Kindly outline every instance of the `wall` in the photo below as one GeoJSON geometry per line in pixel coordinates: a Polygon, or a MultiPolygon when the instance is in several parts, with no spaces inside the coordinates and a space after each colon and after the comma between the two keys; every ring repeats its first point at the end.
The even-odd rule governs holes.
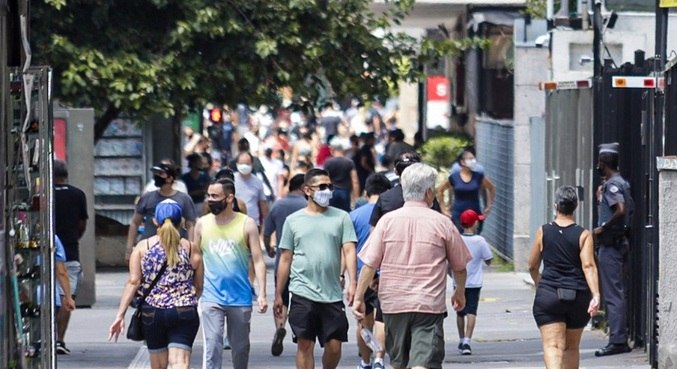
{"type": "Polygon", "coordinates": [[[677,234],[677,182],[677,157],[657,158],[657,168],[659,172],[659,232],[659,263],[658,294],[659,298],[658,317],[659,324],[658,369],[677,368],[677,314],[677,307],[675,303],[677,299],[677,291],[674,287],[674,283],[677,279],[677,234]]]}
{"type": "MultiPolygon", "coordinates": [[[[629,13],[620,13],[615,27],[606,31],[604,38],[605,42],[609,49],[617,66],[627,62],[633,62],[635,50],[645,50],[647,57],[653,56],[655,45],[655,15],[651,13],[629,13]]],[[[552,32],[552,80],[565,81],[591,78],[593,71],[593,62],[580,64],[578,59],[582,56],[593,57],[592,49],[593,31],[560,30],[552,32]]],[[[677,14],[672,13],[669,19],[668,35],[677,35],[677,14]]],[[[667,49],[668,55],[677,48],[677,38],[668,36],[668,45],[667,49]]],[[[602,59],[609,57],[604,50],[602,59]]]]}
{"type": "Polygon", "coordinates": [[[532,202],[531,198],[532,190],[531,180],[532,162],[531,143],[534,138],[531,133],[530,118],[535,117],[542,117],[545,110],[545,93],[538,88],[538,83],[547,80],[548,69],[547,60],[549,49],[523,46],[517,46],[515,50],[515,73],[514,158],[514,207],[515,211],[514,216],[513,252],[515,271],[527,272],[527,261],[531,247],[531,236],[533,232],[530,219],[532,202]]]}
{"type": "Polygon", "coordinates": [[[414,83],[399,83],[399,95],[398,99],[399,107],[399,116],[398,127],[404,131],[406,137],[406,141],[411,144],[415,143],[413,137],[418,130],[418,91],[418,84],[414,83]]]}
{"type": "Polygon", "coordinates": [[[96,270],[95,216],[94,205],[93,173],[94,139],[94,109],[67,109],[67,160],[69,175],[68,182],[82,190],[86,194],[88,219],[85,233],[80,240],[80,261],[82,265],[84,275],[76,301],[77,305],[91,306],[95,302],[96,296],[95,286],[96,270]]]}

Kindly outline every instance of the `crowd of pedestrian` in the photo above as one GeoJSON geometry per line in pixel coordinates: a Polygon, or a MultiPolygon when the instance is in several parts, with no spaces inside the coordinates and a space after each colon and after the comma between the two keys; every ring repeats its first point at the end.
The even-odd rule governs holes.
{"type": "MultiPolygon", "coordinates": [[[[317,115],[298,113],[271,115],[261,109],[244,120],[234,110],[203,135],[187,130],[187,169],[183,175],[176,164],[167,159],[152,167],[153,181],[139,198],[130,226],[127,243],[130,276],[110,333],[114,339],[124,330],[124,314],[139,289],[149,296],[142,303],[144,330],[154,368],[187,368],[198,325],[202,327],[205,349],[203,369],[220,368],[224,341],[231,350],[234,369],[248,368],[252,306],[264,314],[272,301],[275,331],[270,352],[275,357],[283,352],[288,323],[296,346],[296,368],[315,368],[314,344],[322,346],[322,368],[337,368],[350,323],[345,309],[348,304],[356,319],[360,369],[384,369],[386,356],[394,368],[442,368],[445,350],[443,323],[449,305],[456,311],[459,354],[470,355],[482,284],[482,269],[493,257],[487,241],[478,233],[494,202],[495,188],[476,159],[473,147],[462,150],[443,184],[436,186],[438,173],[407,143],[393,116],[353,106],[343,113],[331,103],[317,115]],[[275,258],[274,294],[266,284],[264,254],[275,258]],[[447,305],[446,294],[448,277],[453,280],[453,293],[447,305]]],[[[578,199],[569,187],[558,190],[556,201],[557,217],[538,231],[529,266],[538,287],[533,314],[543,337],[546,367],[559,369],[561,361],[577,360],[581,330],[599,307],[600,297],[591,236],[601,234],[622,216],[616,214],[622,201],[610,185],[599,191],[600,203],[610,207],[610,220],[591,233],[574,224],[573,213],[578,199]]],[[[608,180],[615,184],[617,163],[601,154],[599,167],[608,180]]],[[[616,346],[623,338],[620,330],[600,355],[625,352],[627,346],[616,346]]],[[[601,281],[613,283],[610,271],[601,281]]]]}

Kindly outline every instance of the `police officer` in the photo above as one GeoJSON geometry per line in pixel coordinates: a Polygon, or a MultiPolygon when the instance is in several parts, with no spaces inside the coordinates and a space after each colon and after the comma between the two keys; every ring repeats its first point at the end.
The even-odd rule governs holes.
{"type": "Polygon", "coordinates": [[[618,153],[619,147],[618,143],[600,144],[598,159],[597,170],[603,181],[597,191],[598,211],[598,227],[594,228],[593,232],[597,239],[598,249],[598,263],[602,293],[606,307],[608,325],[610,334],[608,345],[595,351],[595,356],[601,356],[614,355],[631,351],[627,343],[625,290],[624,281],[624,260],[628,251],[628,241],[626,237],[626,215],[628,211],[624,193],[629,193],[631,187],[621,176],[618,170],[619,157],[618,153]]]}

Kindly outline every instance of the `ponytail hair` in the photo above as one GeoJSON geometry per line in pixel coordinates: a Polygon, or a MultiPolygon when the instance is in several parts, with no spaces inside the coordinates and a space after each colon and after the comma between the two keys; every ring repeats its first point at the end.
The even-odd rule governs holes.
{"type": "Polygon", "coordinates": [[[168,266],[172,268],[176,266],[179,260],[179,246],[181,238],[180,234],[170,218],[165,218],[163,222],[157,230],[157,235],[159,236],[161,244],[164,247],[168,266]]]}

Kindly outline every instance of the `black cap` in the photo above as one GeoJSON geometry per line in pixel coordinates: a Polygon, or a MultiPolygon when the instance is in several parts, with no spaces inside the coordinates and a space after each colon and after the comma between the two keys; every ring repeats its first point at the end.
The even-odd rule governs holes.
{"type": "Polygon", "coordinates": [[[421,157],[414,151],[406,151],[399,154],[398,158],[394,162],[396,173],[400,174],[410,165],[414,163],[421,163],[421,157]]]}
{"type": "Polygon", "coordinates": [[[176,178],[176,170],[170,165],[162,163],[158,163],[151,168],[152,173],[164,173],[168,175],[169,176],[176,178]]]}

